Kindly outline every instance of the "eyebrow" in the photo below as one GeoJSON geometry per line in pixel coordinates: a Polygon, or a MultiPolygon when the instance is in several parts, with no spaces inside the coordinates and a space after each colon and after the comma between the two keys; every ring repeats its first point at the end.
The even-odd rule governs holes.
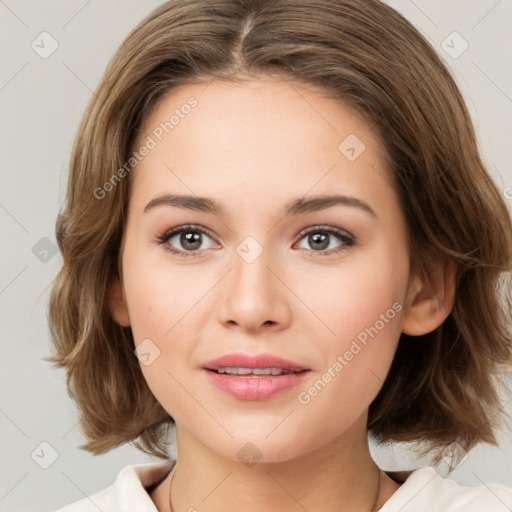
{"type": "MultiPolygon", "coordinates": [[[[360,199],[354,197],[336,194],[332,195],[323,195],[306,198],[300,198],[293,200],[285,205],[284,216],[293,216],[309,212],[320,211],[338,205],[353,207],[358,208],[368,213],[377,219],[377,215],[370,205],[360,199]]],[[[143,210],[144,213],[158,206],[165,205],[187,210],[209,213],[222,216],[227,213],[223,205],[211,198],[188,195],[162,194],[150,200],[143,210]]]]}

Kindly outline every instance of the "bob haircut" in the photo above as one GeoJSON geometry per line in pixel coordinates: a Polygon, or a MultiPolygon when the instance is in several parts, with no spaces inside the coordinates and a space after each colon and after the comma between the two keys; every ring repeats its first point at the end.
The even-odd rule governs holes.
{"type": "Polygon", "coordinates": [[[142,375],[131,330],[113,322],[109,304],[112,279],[122,277],[119,256],[129,197],[134,150],[138,147],[141,127],[158,101],[177,87],[216,80],[243,83],[244,77],[276,76],[318,88],[331,98],[356,109],[381,137],[408,228],[411,270],[428,279],[429,267],[437,257],[454,261],[456,298],[452,312],[436,330],[418,338],[402,334],[387,378],[369,409],[367,430],[379,442],[421,442],[438,455],[456,441],[467,451],[481,441],[497,445],[495,430],[502,424],[498,378],[500,367],[512,361],[511,301],[512,220],[502,195],[486,170],[480,156],[470,115],[450,71],[423,36],[401,15],[379,0],[171,0],[154,9],[127,37],[112,58],[84,114],[72,149],[66,203],[56,221],[56,236],[64,262],[52,286],[48,313],[54,352],[47,360],[67,370],[66,387],[79,408],[82,430],[88,442],[80,447],[98,455],[128,442],[147,453],[168,459],[166,438],[175,421],[155,399],[142,375]]]}

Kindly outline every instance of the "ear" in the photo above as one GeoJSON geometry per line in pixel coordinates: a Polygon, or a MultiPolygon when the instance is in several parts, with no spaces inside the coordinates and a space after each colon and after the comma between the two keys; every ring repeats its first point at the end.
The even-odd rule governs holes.
{"type": "Polygon", "coordinates": [[[110,309],[112,317],[116,323],[123,327],[127,327],[131,326],[124,289],[118,277],[116,277],[112,283],[110,291],[110,309]]]}
{"type": "Polygon", "coordinates": [[[402,319],[402,332],[412,336],[420,336],[433,331],[443,323],[453,309],[455,298],[455,282],[456,266],[455,261],[441,257],[431,263],[424,278],[414,275],[409,287],[406,307],[402,319]]]}

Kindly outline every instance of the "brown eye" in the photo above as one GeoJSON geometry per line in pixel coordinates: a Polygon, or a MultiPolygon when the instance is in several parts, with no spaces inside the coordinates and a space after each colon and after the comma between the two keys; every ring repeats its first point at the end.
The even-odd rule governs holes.
{"type": "Polygon", "coordinates": [[[330,227],[316,227],[301,233],[301,240],[304,239],[309,247],[301,247],[308,250],[324,255],[330,255],[351,246],[355,245],[355,238],[349,235],[346,232],[336,228],[330,227]],[[342,243],[333,246],[335,238],[342,243]]]}
{"type": "Polygon", "coordinates": [[[179,242],[184,249],[189,250],[198,250],[202,243],[202,234],[198,232],[193,232],[189,231],[187,232],[182,232],[179,236],[179,242]]]}
{"type": "Polygon", "coordinates": [[[331,235],[327,233],[319,232],[308,235],[308,244],[316,250],[321,250],[326,249],[329,245],[331,235]]]}
{"type": "Polygon", "coordinates": [[[209,249],[217,245],[206,230],[197,226],[181,226],[168,231],[158,239],[158,243],[164,245],[166,249],[173,253],[183,256],[194,256],[198,255],[204,250],[209,249]],[[205,246],[205,240],[210,240],[211,244],[205,246]]]}

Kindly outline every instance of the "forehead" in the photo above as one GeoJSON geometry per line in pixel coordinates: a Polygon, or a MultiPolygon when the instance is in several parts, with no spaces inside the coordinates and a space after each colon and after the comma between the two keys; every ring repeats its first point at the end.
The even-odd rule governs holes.
{"type": "MultiPolygon", "coordinates": [[[[261,78],[246,78],[239,82],[228,82],[214,79],[208,82],[183,85],[171,90],[158,101],[146,119],[141,130],[142,135],[154,132],[158,139],[170,134],[174,137],[180,133],[193,131],[199,136],[202,131],[198,125],[205,125],[205,129],[215,127],[215,131],[207,133],[210,138],[222,137],[229,132],[230,138],[225,142],[229,143],[243,140],[246,150],[250,145],[255,146],[266,136],[272,136],[276,144],[284,144],[288,141],[298,141],[304,134],[312,143],[329,134],[338,137],[358,133],[371,145],[379,145],[378,137],[362,114],[342,100],[336,99],[318,87],[285,79],[261,76],[261,78]]],[[[294,152],[301,151],[298,146],[294,152]]]]}
{"type": "Polygon", "coordinates": [[[380,139],[361,115],[344,103],[331,98],[313,86],[281,79],[261,78],[235,83],[214,80],[210,82],[183,86],[171,91],[159,101],[146,120],[140,132],[137,147],[151,140],[152,148],[137,167],[134,178],[136,187],[145,189],[145,196],[159,189],[178,187],[182,192],[221,197],[225,192],[265,194],[267,198],[286,187],[293,196],[315,193],[326,193],[337,187],[339,193],[350,192],[366,193],[372,188],[382,190],[383,183],[389,187],[390,177],[386,165],[386,154],[380,139]]]}

